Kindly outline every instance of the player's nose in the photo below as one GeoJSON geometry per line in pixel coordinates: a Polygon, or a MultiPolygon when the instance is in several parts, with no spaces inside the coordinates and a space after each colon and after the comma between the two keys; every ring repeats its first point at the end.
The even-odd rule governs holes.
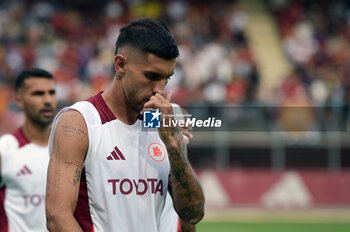
{"type": "Polygon", "coordinates": [[[43,101],[45,105],[55,106],[57,103],[57,99],[55,94],[46,93],[44,96],[44,97],[43,101]]]}
{"type": "Polygon", "coordinates": [[[164,95],[164,91],[165,85],[164,81],[158,81],[158,83],[157,81],[153,87],[153,95],[157,94],[158,93],[163,96],[164,95]]]}

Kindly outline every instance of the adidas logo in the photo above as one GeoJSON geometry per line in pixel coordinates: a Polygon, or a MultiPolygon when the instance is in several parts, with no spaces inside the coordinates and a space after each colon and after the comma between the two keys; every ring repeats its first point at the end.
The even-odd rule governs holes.
{"type": "Polygon", "coordinates": [[[16,175],[17,176],[23,175],[32,174],[32,173],[29,168],[25,165],[23,167],[16,175]]]}
{"type": "Polygon", "coordinates": [[[105,158],[108,160],[125,160],[125,158],[121,152],[118,148],[119,147],[115,146],[114,149],[108,157],[105,158]]]}

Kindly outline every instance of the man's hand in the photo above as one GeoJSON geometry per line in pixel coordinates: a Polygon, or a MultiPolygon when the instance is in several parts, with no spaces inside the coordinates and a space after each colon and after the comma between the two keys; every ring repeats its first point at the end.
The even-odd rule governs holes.
{"type": "Polygon", "coordinates": [[[168,91],[164,98],[161,94],[158,93],[152,96],[149,101],[145,103],[144,108],[144,110],[154,110],[159,109],[160,113],[161,111],[161,127],[158,131],[160,137],[166,146],[171,146],[176,147],[177,145],[177,140],[175,134],[175,130],[179,130],[180,129],[175,127],[171,124],[170,123],[169,127],[163,127],[162,123],[165,119],[166,122],[170,121],[174,121],[174,114],[172,106],[170,102],[172,93],[171,91],[168,91]]]}
{"type": "MultiPolygon", "coordinates": [[[[193,138],[193,135],[191,131],[194,129],[190,126],[183,125],[185,126],[181,127],[180,127],[185,139],[185,141],[187,145],[189,144],[189,140],[193,138]]],[[[180,107],[179,105],[178,108],[179,106],[182,113],[183,116],[184,114],[184,117],[180,118],[186,122],[188,113],[185,109],[180,107]]]]}

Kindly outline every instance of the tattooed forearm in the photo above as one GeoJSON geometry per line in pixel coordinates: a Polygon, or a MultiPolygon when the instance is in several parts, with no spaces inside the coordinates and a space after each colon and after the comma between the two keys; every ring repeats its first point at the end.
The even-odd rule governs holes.
{"type": "Polygon", "coordinates": [[[187,146],[181,133],[181,137],[178,141],[178,145],[180,152],[180,154],[186,158],[187,161],[187,146]]]}
{"type": "Polygon", "coordinates": [[[55,137],[53,143],[52,151],[47,174],[46,196],[46,200],[50,198],[52,193],[53,193],[58,189],[60,188],[60,163],[61,155],[60,157],[61,148],[59,140],[55,137]]]}
{"type": "MultiPolygon", "coordinates": [[[[54,139],[54,144],[53,148],[52,155],[50,162],[51,163],[52,161],[53,165],[54,172],[53,179],[53,185],[55,188],[59,188],[60,172],[60,155],[61,149],[60,144],[57,138],[54,139]]],[[[51,178],[51,175],[50,176],[51,178]]]]}
{"type": "Polygon", "coordinates": [[[174,128],[171,134],[171,136],[177,143],[172,142],[173,145],[168,146],[169,159],[171,168],[170,170],[169,185],[170,185],[169,189],[171,189],[175,208],[181,219],[189,223],[194,224],[201,220],[204,214],[204,196],[201,187],[195,174],[188,160],[187,155],[187,146],[184,140],[183,135],[180,129],[174,128]]]}
{"type": "Polygon", "coordinates": [[[80,180],[82,171],[82,165],[77,162],[66,162],[64,163],[66,166],[66,177],[67,181],[76,189],[74,189],[73,208],[76,206],[79,193],[80,180]]]}
{"type": "MultiPolygon", "coordinates": [[[[175,127],[171,132],[171,136],[176,142],[176,151],[171,151],[174,150],[170,148],[170,152],[174,152],[179,154],[180,155],[179,160],[182,160],[184,157],[184,160],[187,160],[187,146],[183,136],[182,130],[177,127],[175,127]]],[[[173,157],[176,158],[176,156],[173,157]]]]}
{"type": "Polygon", "coordinates": [[[178,183],[181,185],[182,189],[182,195],[186,197],[189,200],[187,201],[192,201],[192,195],[190,185],[188,181],[187,176],[183,173],[185,173],[185,168],[178,170],[173,170],[172,172],[174,177],[173,181],[174,183],[178,183]]]}
{"type": "Polygon", "coordinates": [[[196,231],[195,226],[195,225],[188,223],[187,223],[183,220],[181,220],[181,231],[184,232],[194,232],[196,231]]]}
{"type": "Polygon", "coordinates": [[[86,132],[79,126],[66,125],[62,125],[63,132],[65,136],[69,137],[73,137],[78,139],[82,139],[86,137],[86,132]]]}
{"type": "Polygon", "coordinates": [[[198,204],[192,205],[188,207],[180,209],[179,211],[179,215],[181,215],[181,218],[185,221],[190,223],[193,224],[197,223],[196,219],[193,219],[198,217],[198,212],[202,212],[202,216],[201,214],[200,217],[201,219],[204,215],[204,203],[200,203],[198,204]]]}
{"type": "Polygon", "coordinates": [[[79,187],[80,179],[81,175],[82,167],[79,163],[75,162],[65,162],[66,168],[66,178],[73,186],[77,188],[79,187]]]}

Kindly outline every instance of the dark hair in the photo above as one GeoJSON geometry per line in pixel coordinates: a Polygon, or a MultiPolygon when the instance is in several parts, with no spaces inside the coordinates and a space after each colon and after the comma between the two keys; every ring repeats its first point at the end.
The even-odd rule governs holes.
{"type": "Polygon", "coordinates": [[[177,45],[173,37],[170,32],[169,28],[164,23],[160,21],[146,18],[134,21],[120,29],[120,34],[116,42],[116,47],[115,54],[117,54],[119,48],[126,46],[130,46],[139,50],[146,53],[151,53],[159,57],[166,59],[172,59],[178,57],[179,53],[177,45]]]}
{"type": "Polygon", "coordinates": [[[45,70],[38,68],[32,68],[30,69],[26,69],[21,72],[17,77],[15,81],[15,91],[17,92],[23,85],[25,80],[29,78],[34,77],[44,78],[53,79],[53,75],[49,72],[45,70]]]}

